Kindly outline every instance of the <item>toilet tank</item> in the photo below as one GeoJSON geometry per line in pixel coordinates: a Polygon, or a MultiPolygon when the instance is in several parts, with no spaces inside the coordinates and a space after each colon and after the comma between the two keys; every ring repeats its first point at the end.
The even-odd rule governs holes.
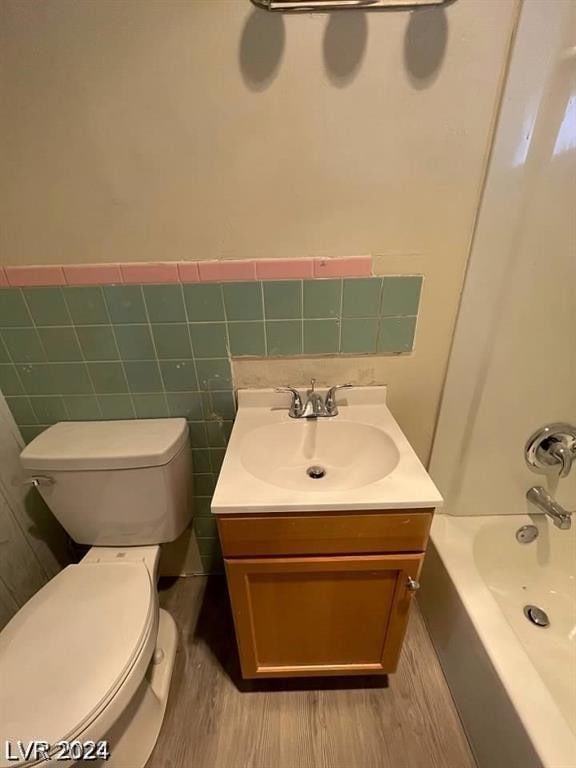
{"type": "Polygon", "coordinates": [[[28,478],[32,480],[55,516],[76,542],[94,546],[138,546],[163,543],[176,539],[192,519],[192,463],[188,429],[185,418],[118,421],[64,422],[55,424],[36,437],[21,453],[21,463],[28,478]]]}

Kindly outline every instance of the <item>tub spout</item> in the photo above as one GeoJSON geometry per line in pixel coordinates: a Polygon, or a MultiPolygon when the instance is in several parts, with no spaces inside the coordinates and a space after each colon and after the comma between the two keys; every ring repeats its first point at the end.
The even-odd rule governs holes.
{"type": "Polygon", "coordinates": [[[526,496],[527,500],[550,518],[553,522],[555,526],[562,530],[569,530],[571,527],[571,512],[565,509],[541,486],[534,486],[527,491],[526,496]]]}

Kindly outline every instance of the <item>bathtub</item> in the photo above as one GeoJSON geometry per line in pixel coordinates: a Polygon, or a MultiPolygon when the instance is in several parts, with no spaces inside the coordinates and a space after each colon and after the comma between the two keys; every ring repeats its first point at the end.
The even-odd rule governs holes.
{"type": "Polygon", "coordinates": [[[576,768],[576,525],[569,531],[558,530],[543,516],[510,515],[478,517],[437,514],[433,523],[429,548],[424,566],[419,603],[480,768],[576,768]],[[551,623],[546,628],[533,625],[524,614],[524,606],[534,604],[545,611],[551,623]],[[518,543],[516,533],[521,526],[536,524],[539,536],[530,543],[518,543]]]}

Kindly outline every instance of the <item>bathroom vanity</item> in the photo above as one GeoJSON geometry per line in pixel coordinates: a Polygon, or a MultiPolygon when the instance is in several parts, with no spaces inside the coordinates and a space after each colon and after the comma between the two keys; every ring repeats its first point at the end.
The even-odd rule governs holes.
{"type": "Polygon", "coordinates": [[[243,675],[247,678],[323,675],[387,674],[396,669],[428,539],[434,509],[442,499],[385,404],[385,387],[368,387],[349,390],[341,400],[339,415],[328,418],[301,419],[289,417],[290,396],[266,390],[240,391],[238,414],[212,504],[222,546],[243,675]]]}

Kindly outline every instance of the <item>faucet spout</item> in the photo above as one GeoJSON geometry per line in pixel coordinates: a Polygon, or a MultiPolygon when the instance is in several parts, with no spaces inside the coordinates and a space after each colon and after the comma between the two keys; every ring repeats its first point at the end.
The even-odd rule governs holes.
{"type": "Polygon", "coordinates": [[[562,530],[569,530],[571,527],[571,512],[565,509],[541,486],[534,486],[527,491],[526,496],[527,500],[550,518],[556,527],[562,530]]]}
{"type": "Polygon", "coordinates": [[[306,395],[307,397],[302,416],[305,418],[317,418],[324,415],[324,403],[321,395],[316,392],[315,387],[316,381],[313,377],[311,380],[311,386],[306,395]]]}

